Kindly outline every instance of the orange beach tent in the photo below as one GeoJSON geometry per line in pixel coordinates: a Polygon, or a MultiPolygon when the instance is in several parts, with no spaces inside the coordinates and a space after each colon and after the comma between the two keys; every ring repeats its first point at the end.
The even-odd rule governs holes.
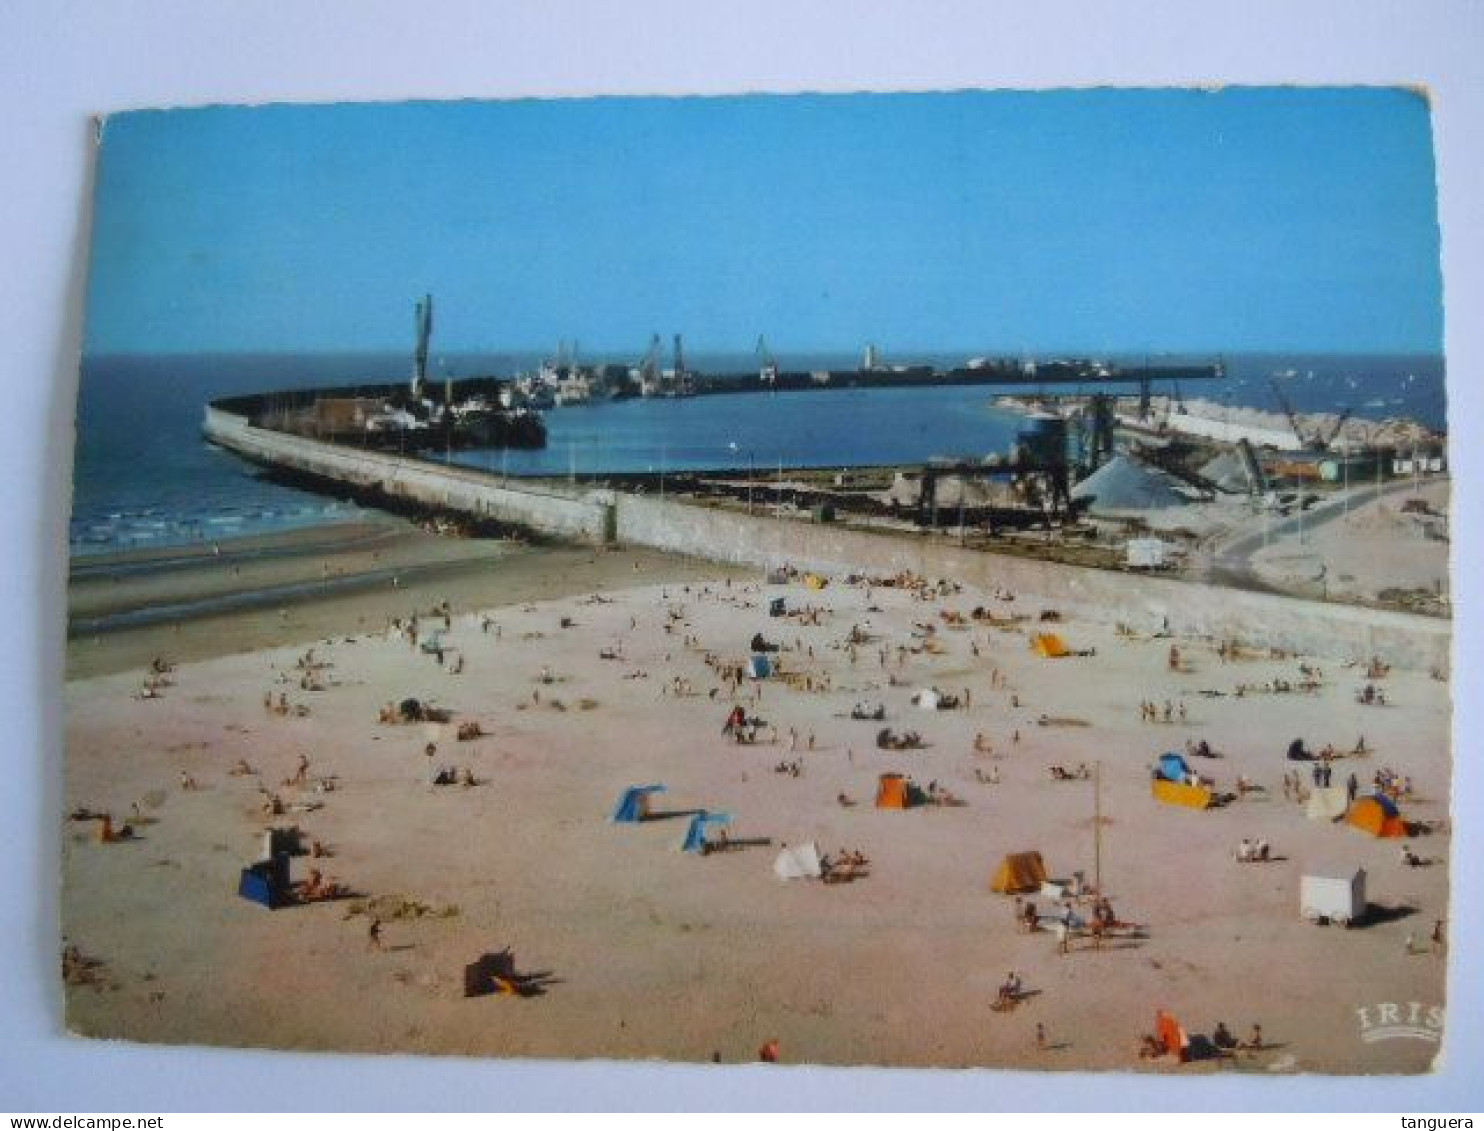
{"type": "Polygon", "coordinates": [[[1186,1032],[1176,1019],[1164,1010],[1158,1010],[1156,1014],[1156,1036],[1168,1054],[1173,1054],[1182,1062],[1186,1061],[1189,1042],[1186,1032]]]}
{"type": "Polygon", "coordinates": [[[1048,876],[1040,853],[1035,851],[1006,855],[992,878],[990,886],[993,893],[1016,894],[1037,892],[1048,876]]]}
{"type": "Polygon", "coordinates": [[[906,780],[903,775],[895,773],[880,774],[875,804],[876,808],[893,809],[908,809],[911,805],[910,791],[906,780]]]}
{"type": "Polygon", "coordinates": [[[1394,803],[1381,794],[1359,799],[1351,805],[1346,817],[1347,823],[1377,837],[1390,838],[1399,838],[1407,836],[1406,824],[1394,803]]]}
{"type": "Polygon", "coordinates": [[[1032,650],[1039,656],[1043,658],[1060,658],[1069,655],[1070,651],[1064,641],[1059,635],[1052,633],[1038,633],[1033,636],[1031,642],[1032,650]]]}

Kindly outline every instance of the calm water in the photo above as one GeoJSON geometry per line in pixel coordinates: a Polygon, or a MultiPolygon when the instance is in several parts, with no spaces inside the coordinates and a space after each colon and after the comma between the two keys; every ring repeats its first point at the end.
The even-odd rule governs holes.
{"type": "MultiPolygon", "coordinates": [[[[79,400],[71,543],[75,554],[139,547],[180,545],[357,517],[354,507],[263,481],[251,466],[200,441],[203,404],[228,394],[372,380],[401,380],[410,368],[403,355],[295,357],[92,358],[84,362],[79,400]]],[[[1000,388],[938,388],[714,396],[668,401],[629,400],[558,409],[547,413],[549,444],[543,452],[456,452],[458,462],[518,474],[590,476],[602,472],[789,466],[823,467],[920,461],[932,456],[979,456],[1008,449],[1019,421],[990,407],[1000,388]]],[[[1376,358],[1246,356],[1229,359],[1226,381],[1188,384],[1185,394],[1275,410],[1267,377],[1278,370],[1298,371],[1279,383],[1298,411],[1334,411],[1348,405],[1363,417],[1413,416],[1438,429],[1446,426],[1442,359],[1430,357],[1376,358]]],[[[491,355],[441,360],[448,374],[508,373],[537,362],[536,355],[491,355]]],[[[698,357],[693,362],[706,371],[742,372],[754,367],[751,357],[698,357]]],[[[855,357],[781,358],[785,368],[848,367],[855,357]]]]}

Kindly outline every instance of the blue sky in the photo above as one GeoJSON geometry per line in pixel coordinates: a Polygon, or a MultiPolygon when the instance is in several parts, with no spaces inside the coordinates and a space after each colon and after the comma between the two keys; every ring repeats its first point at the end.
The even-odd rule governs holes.
{"type": "Polygon", "coordinates": [[[1220,91],[1088,91],[282,106],[122,113],[108,119],[99,165],[86,331],[89,353],[410,349],[414,299],[436,294],[438,351],[544,347],[578,337],[586,354],[640,355],[652,332],[683,332],[694,351],[749,349],[762,332],[779,354],[880,344],[888,351],[1441,351],[1442,311],[1431,133],[1425,98],[1397,90],[1229,89],[1220,91]]]}

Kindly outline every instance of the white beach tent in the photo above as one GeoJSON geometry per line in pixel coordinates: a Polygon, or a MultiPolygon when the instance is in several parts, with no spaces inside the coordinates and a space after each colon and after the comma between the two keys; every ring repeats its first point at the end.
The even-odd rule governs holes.
{"type": "Polygon", "coordinates": [[[1343,786],[1313,787],[1306,805],[1306,816],[1311,820],[1326,820],[1333,821],[1343,817],[1348,808],[1349,801],[1347,789],[1343,786]]]}
{"type": "Polygon", "coordinates": [[[775,874],[780,880],[789,880],[803,878],[821,878],[822,868],[817,846],[813,841],[792,847],[784,846],[776,857],[773,867],[775,874]]]}
{"type": "Polygon", "coordinates": [[[917,705],[923,710],[934,711],[939,709],[941,698],[940,693],[934,688],[927,688],[918,693],[916,700],[917,705]]]}
{"type": "Polygon", "coordinates": [[[1366,874],[1364,869],[1349,867],[1325,869],[1324,874],[1304,874],[1301,879],[1301,914],[1306,920],[1336,922],[1347,925],[1363,917],[1367,908],[1366,891],[1366,874]]]}

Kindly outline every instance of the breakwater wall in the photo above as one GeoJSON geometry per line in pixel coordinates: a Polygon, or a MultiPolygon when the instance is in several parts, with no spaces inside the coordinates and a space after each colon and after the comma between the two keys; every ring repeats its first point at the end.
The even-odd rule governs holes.
{"type": "Polygon", "coordinates": [[[203,423],[204,437],[257,463],[340,484],[355,491],[434,508],[443,508],[521,526],[562,537],[604,542],[613,540],[613,504],[603,493],[546,491],[505,486],[496,478],[476,470],[453,467],[399,454],[364,450],[256,427],[244,417],[216,406],[208,406],[203,423]]]}
{"type": "Polygon", "coordinates": [[[830,524],[787,521],[674,499],[605,490],[563,492],[502,485],[495,475],[390,454],[367,452],[251,427],[242,417],[209,407],[204,428],[206,437],[253,460],[434,507],[445,507],[563,537],[638,545],[764,569],[782,563],[823,572],[892,575],[907,571],[933,579],[947,578],[976,589],[1008,588],[1021,596],[1011,611],[1035,613],[1049,606],[1103,623],[1125,623],[1133,629],[1224,638],[1344,661],[1379,656],[1399,666],[1418,669],[1450,668],[1451,622],[1403,613],[1312,601],[1163,578],[1047,563],[965,549],[941,538],[919,534],[877,533],[830,524]]]}

